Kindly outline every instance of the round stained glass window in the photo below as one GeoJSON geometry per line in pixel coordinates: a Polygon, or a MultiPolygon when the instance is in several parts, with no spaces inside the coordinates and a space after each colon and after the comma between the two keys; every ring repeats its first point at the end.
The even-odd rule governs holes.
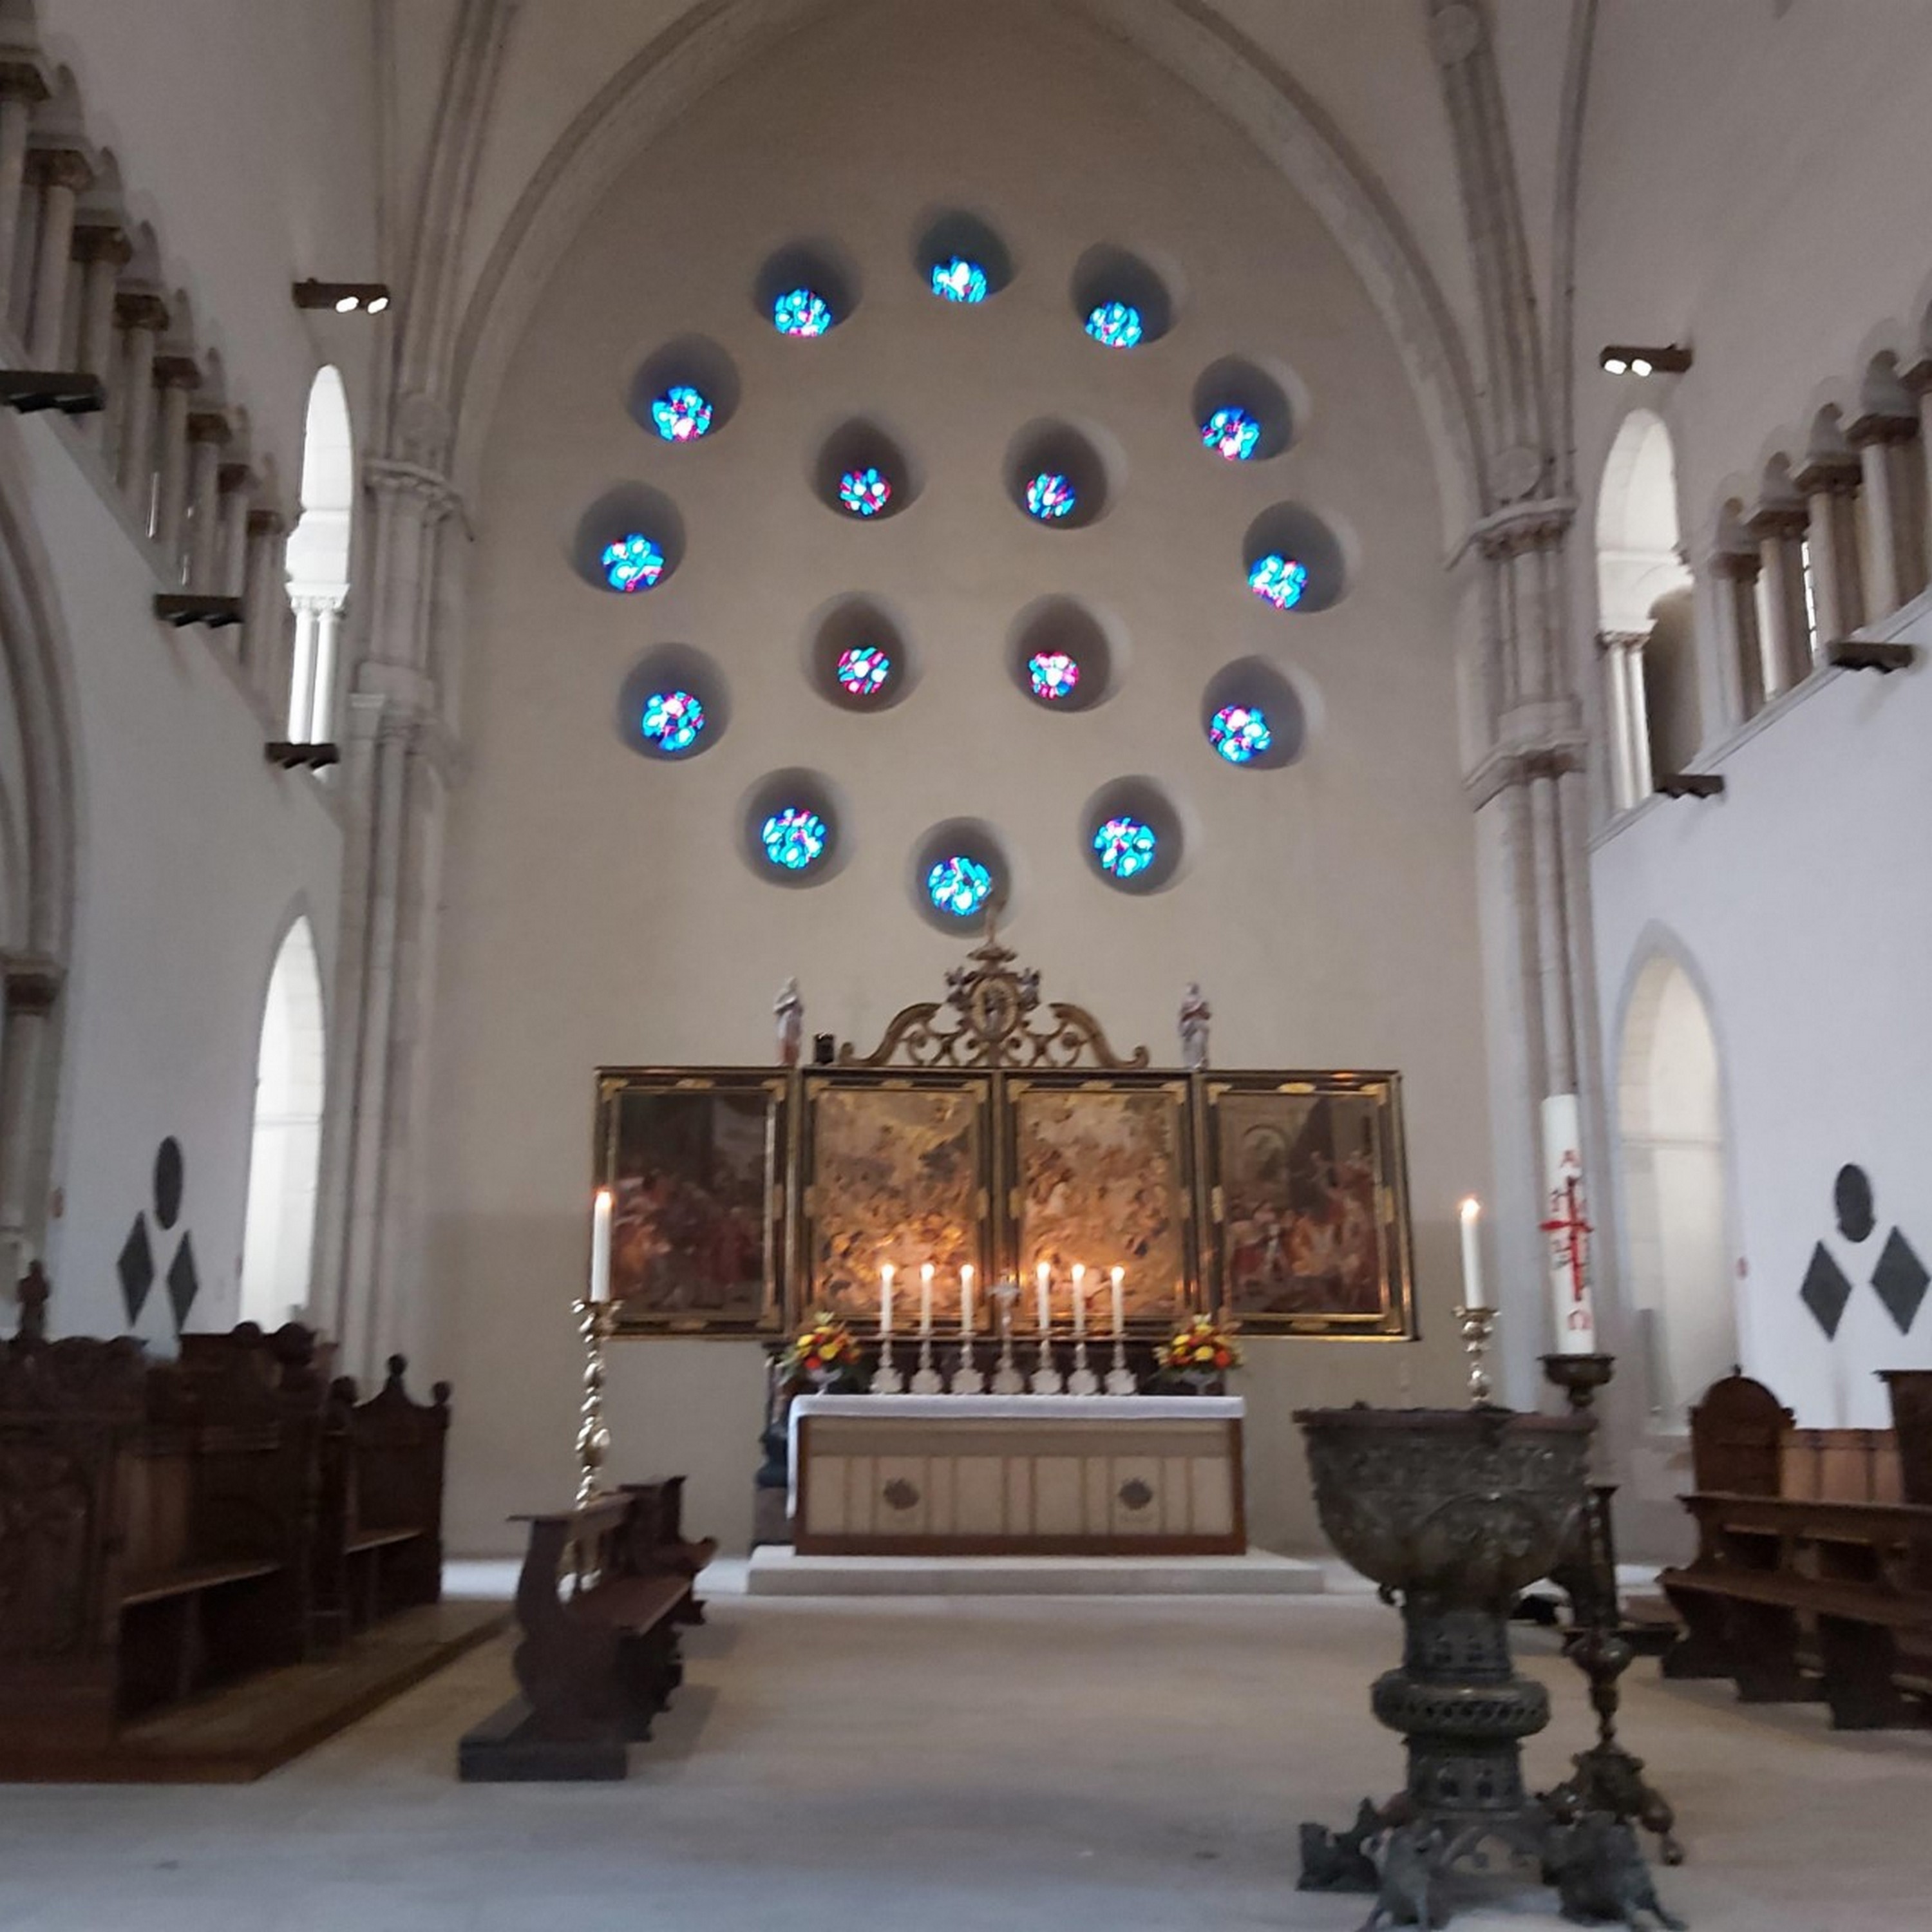
{"type": "Polygon", "coordinates": [[[1230,764],[1241,765],[1270,750],[1274,736],[1264,712],[1257,707],[1230,704],[1216,712],[1208,730],[1210,742],[1219,755],[1230,764]]]}
{"type": "Polygon", "coordinates": [[[1135,346],[1142,341],[1144,332],[1142,311],[1132,304],[1110,300],[1096,305],[1088,315],[1084,325],[1086,332],[1095,340],[1104,346],[1124,349],[1135,346]]]}
{"type": "Polygon", "coordinates": [[[1200,425],[1203,446],[1230,461],[1244,461],[1253,458],[1261,436],[1262,424],[1244,409],[1232,406],[1214,410],[1200,425]]]}
{"type": "Polygon", "coordinates": [[[1289,610],[1299,602],[1307,585],[1308,572],[1305,566],[1279,553],[1270,553],[1256,561],[1248,572],[1248,584],[1255,595],[1276,609],[1289,610]]]}
{"type": "Polygon", "coordinates": [[[688,691],[675,689],[651,694],[646,699],[641,715],[640,728],[644,738],[664,753],[674,754],[688,750],[696,742],[706,722],[704,708],[697,698],[688,691]]]}
{"type": "Polygon", "coordinates": [[[641,532],[632,532],[618,538],[604,548],[600,560],[607,581],[612,590],[626,593],[647,590],[659,581],[666,566],[663,551],[641,532]]]}
{"type": "Polygon", "coordinates": [[[835,674],[839,685],[849,696],[861,699],[874,697],[883,689],[891,676],[893,668],[890,658],[881,647],[866,645],[844,650],[836,662],[835,674]]]}
{"type": "Polygon", "coordinates": [[[766,857],[772,865],[788,872],[802,872],[820,860],[826,852],[830,837],[828,825],[818,814],[804,807],[786,807],[767,816],[761,828],[760,839],[766,857]]]}
{"type": "Polygon", "coordinates": [[[865,519],[878,515],[886,508],[892,495],[892,484],[875,466],[845,471],[841,476],[837,490],[841,506],[854,515],[865,519]]]}
{"type": "Polygon", "coordinates": [[[986,865],[967,856],[957,854],[937,862],[929,868],[926,883],[928,896],[934,908],[942,912],[962,919],[970,917],[985,904],[992,890],[992,874],[986,865]]]}
{"type": "Polygon", "coordinates": [[[1034,695],[1050,703],[1072,695],[1079,680],[1079,666],[1074,658],[1064,652],[1043,652],[1034,653],[1028,660],[1028,668],[1034,695]]]}
{"type": "Polygon", "coordinates": [[[1078,496],[1073,484],[1066,475],[1056,472],[1041,472],[1029,480],[1025,490],[1025,505],[1030,514],[1044,523],[1064,519],[1077,507],[1078,496]]]}
{"type": "Polygon", "coordinates": [[[818,337],[829,332],[835,320],[830,305],[822,296],[808,287],[799,286],[779,295],[773,302],[772,315],[774,326],[781,334],[796,337],[818,337]]]}
{"type": "Polygon", "coordinates": [[[956,303],[976,304],[985,301],[988,292],[988,279],[986,271],[979,263],[956,255],[943,263],[934,263],[931,272],[932,292],[940,298],[956,303]]]}
{"type": "Polygon", "coordinates": [[[1144,871],[1154,860],[1157,841],[1153,828],[1142,820],[1123,814],[1107,819],[1096,831],[1093,843],[1102,868],[1115,879],[1125,881],[1144,871]]]}
{"type": "Polygon", "coordinates": [[[697,388],[687,385],[673,386],[651,403],[652,424],[664,441],[675,442],[693,442],[706,435],[712,427],[714,413],[712,404],[697,388]]]}

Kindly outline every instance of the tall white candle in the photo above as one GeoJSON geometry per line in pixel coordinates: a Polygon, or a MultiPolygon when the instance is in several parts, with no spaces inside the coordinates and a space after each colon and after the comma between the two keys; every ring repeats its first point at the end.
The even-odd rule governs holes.
{"type": "Polygon", "coordinates": [[[1464,1198],[1460,1208],[1464,1306],[1472,1310],[1486,1307],[1482,1274],[1480,1237],[1480,1204],[1474,1197],[1464,1198]]]}
{"type": "Polygon", "coordinates": [[[961,1304],[961,1331],[963,1337],[970,1338],[974,1333],[974,1269],[970,1264],[960,1269],[961,1304]]]}
{"type": "Polygon", "coordinates": [[[1039,1329],[1042,1336],[1049,1333],[1052,1325],[1050,1294],[1050,1270],[1048,1263],[1043,1261],[1038,1264],[1036,1270],[1036,1293],[1039,1329]]]}
{"type": "Polygon", "coordinates": [[[1117,1264],[1111,1270],[1113,1333],[1117,1336],[1124,1334],[1124,1268],[1117,1264]]]}
{"type": "Polygon", "coordinates": [[[1074,1264],[1072,1271],[1072,1312],[1073,1331],[1076,1336],[1084,1336],[1085,1330],[1084,1278],[1086,1270],[1083,1264],[1074,1264]]]}
{"type": "Polygon", "coordinates": [[[1546,1097],[1541,1109],[1545,1176],[1544,1211],[1539,1227],[1545,1239],[1558,1352],[1567,1354],[1593,1354],[1598,1347],[1589,1276],[1590,1239],[1594,1230],[1588,1219],[1581,1155],[1580,1111],[1576,1095],[1568,1094],[1546,1097]]]}
{"type": "Polygon", "coordinates": [[[881,1286],[880,1332],[882,1338],[889,1338],[892,1333],[894,1264],[889,1262],[882,1265],[880,1270],[881,1286]]]}
{"type": "Polygon", "coordinates": [[[610,1189],[598,1189],[594,1201],[592,1238],[588,1297],[592,1303],[607,1303],[610,1296],[613,1196],[610,1189]]]}
{"type": "Polygon", "coordinates": [[[928,1262],[922,1267],[921,1310],[921,1336],[929,1336],[932,1328],[932,1287],[935,1266],[928,1262]]]}

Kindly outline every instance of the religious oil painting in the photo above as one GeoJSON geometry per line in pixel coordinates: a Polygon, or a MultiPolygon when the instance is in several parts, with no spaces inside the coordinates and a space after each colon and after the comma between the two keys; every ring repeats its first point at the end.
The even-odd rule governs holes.
{"type": "Polygon", "coordinates": [[[982,1330],[987,1319],[987,1082],[840,1075],[806,1082],[806,1256],[808,1271],[796,1314],[825,1310],[870,1330],[880,1316],[883,1268],[895,1270],[894,1330],[914,1331],[920,1320],[922,1269],[932,1266],[934,1326],[956,1330],[962,1312],[961,1269],[976,1270],[976,1320],[982,1330]]]}
{"type": "Polygon", "coordinates": [[[1208,1079],[1207,1093],[1216,1268],[1221,1307],[1250,1330],[1370,1338],[1403,1336],[1414,1333],[1398,1078],[1394,1075],[1312,1074],[1208,1079]]]}
{"type": "Polygon", "coordinates": [[[610,1291],[620,1330],[729,1335],[770,1331],[778,1322],[785,1235],[787,1084],[784,1078],[748,1071],[607,1071],[600,1076],[599,1180],[614,1191],[610,1291]]]}
{"type": "Polygon", "coordinates": [[[1165,1325],[1193,1306],[1197,1275],[1193,1261],[1192,1140],[1185,1080],[1114,1078],[1076,1082],[1014,1079],[1010,1084],[1016,1262],[1023,1282],[1031,1283],[1042,1262],[1051,1268],[1056,1283],[1067,1283],[1074,1264],[1083,1265],[1091,1295],[1090,1318],[1103,1329],[1111,1325],[1110,1271],[1121,1268],[1125,1313],[1129,1324],[1165,1325]]]}

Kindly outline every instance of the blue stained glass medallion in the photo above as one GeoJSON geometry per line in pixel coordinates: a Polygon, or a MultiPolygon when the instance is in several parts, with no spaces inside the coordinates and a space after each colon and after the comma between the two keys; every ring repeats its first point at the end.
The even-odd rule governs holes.
{"type": "Polygon", "coordinates": [[[956,256],[943,263],[934,263],[930,273],[932,293],[946,301],[964,304],[977,304],[985,301],[990,290],[986,272],[980,265],[966,258],[956,256]]]}
{"type": "Polygon", "coordinates": [[[1062,472],[1041,472],[1029,480],[1025,490],[1025,504],[1029,514],[1042,522],[1052,522],[1066,518],[1077,506],[1078,495],[1072,481],[1062,472]]]}
{"type": "Polygon", "coordinates": [[[1248,585],[1256,596],[1278,610],[1287,610],[1300,602],[1307,585],[1308,573],[1305,566],[1279,553],[1271,553],[1256,560],[1248,573],[1248,585]]]}
{"type": "Polygon", "coordinates": [[[829,827],[820,816],[807,808],[785,807],[766,818],[760,836],[766,857],[774,866],[794,872],[803,871],[821,859],[829,844],[829,827]]]}
{"type": "Polygon", "coordinates": [[[603,549],[600,560],[607,583],[612,590],[627,594],[649,589],[659,581],[666,566],[663,551],[644,533],[630,532],[614,541],[603,549]]]}
{"type": "Polygon", "coordinates": [[[930,902],[940,911],[962,919],[971,916],[985,904],[992,890],[992,878],[988,867],[966,855],[955,855],[935,863],[928,871],[926,887],[930,902]]]}
{"type": "Polygon", "coordinates": [[[1272,731],[1264,712],[1258,707],[1232,705],[1222,707],[1214,716],[1208,730],[1211,745],[1221,758],[1232,764],[1243,765],[1272,748],[1272,731]]]}
{"type": "Polygon", "coordinates": [[[892,484],[875,466],[848,470],[840,477],[838,489],[838,502],[852,515],[868,519],[883,513],[892,495],[892,484]]]}
{"type": "Polygon", "coordinates": [[[1214,410],[1200,426],[1203,446],[1230,461],[1245,461],[1253,458],[1262,434],[1262,424],[1257,419],[1238,406],[1230,406],[1214,410]]]}
{"type": "Polygon", "coordinates": [[[1143,338],[1144,330],[1142,312],[1134,304],[1110,300],[1096,305],[1088,316],[1084,327],[1090,338],[1103,346],[1125,349],[1137,346],[1143,338]]]}
{"type": "Polygon", "coordinates": [[[688,385],[674,385],[653,400],[650,406],[653,425],[664,440],[676,443],[694,442],[706,435],[712,428],[714,415],[713,404],[697,388],[688,385]]]}
{"type": "Polygon", "coordinates": [[[890,680],[893,668],[891,659],[882,648],[873,646],[850,647],[842,652],[836,662],[834,673],[841,687],[849,696],[867,699],[878,694],[890,680]]]}
{"type": "Polygon", "coordinates": [[[663,753],[673,755],[687,750],[694,745],[707,723],[703,705],[694,694],[681,688],[650,694],[645,701],[640,724],[644,736],[663,753]]]}
{"type": "Polygon", "coordinates": [[[1126,881],[1145,870],[1154,860],[1157,844],[1156,836],[1151,826],[1124,814],[1108,819],[1095,831],[1093,844],[1103,869],[1118,880],[1126,881]]]}
{"type": "Polygon", "coordinates": [[[800,286],[779,295],[773,303],[772,314],[774,326],[782,335],[814,338],[828,332],[836,320],[829,302],[809,287],[800,286]]]}
{"type": "Polygon", "coordinates": [[[1067,653],[1059,652],[1039,652],[1028,659],[1028,668],[1034,695],[1045,701],[1054,702],[1071,696],[1077,685],[1080,674],[1078,662],[1067,653]]]}

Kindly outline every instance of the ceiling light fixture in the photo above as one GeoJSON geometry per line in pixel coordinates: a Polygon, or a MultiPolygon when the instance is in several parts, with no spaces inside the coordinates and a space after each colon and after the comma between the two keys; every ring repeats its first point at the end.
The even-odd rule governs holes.
{"type": "Polygon", "coordinates": [[[1692,353],[1689,348],[1678,345],[1650,346],[1612,344],[1600,350],[1600,367],[1607,374],[1646,377],[1656,374],[1682,374],[1691,367],[1692,353]]]}
{"type": "Polygon", "coordinates": [[[388,285],[381,283],[331,282],[310,278],[293,284],[292,292],[296,306],[302,309],[327,310],[344,314],[360,312],[377,316],[389,308],[392,296],[388,285]]]}

